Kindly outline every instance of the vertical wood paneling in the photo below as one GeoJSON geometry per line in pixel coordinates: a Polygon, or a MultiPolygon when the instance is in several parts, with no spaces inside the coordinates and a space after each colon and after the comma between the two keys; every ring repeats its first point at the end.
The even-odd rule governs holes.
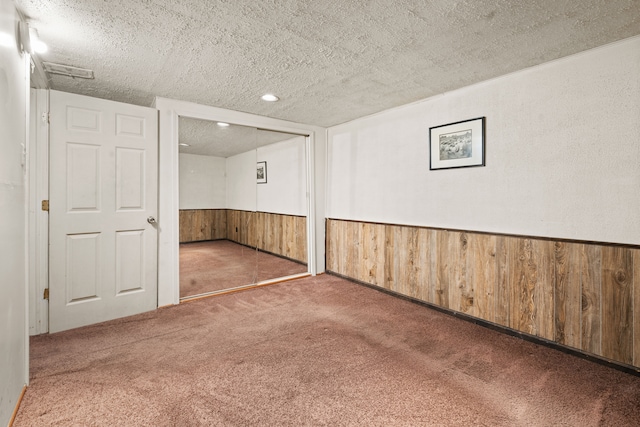
{"type": "Polygon", "coordinates": [[[360,253],[359,251],[360,247],[360,233],[361,223],[355,222],[350,222],[348,225],[345,236],[347,241],[348,249],[345,269],[346,267],[346,276],[358,278],[360,253]]]}
{"type": "Polygon", "coordinates": [[[192,222],[193,215],[192,215],[191,211],[181,210],[179,212],[179,242],[181,243],[194,241],[193,238],[193,234],[191,230],[193,229],[192,222]]]}
{"type": "Polygon", "coordinates": [[[469,243],[469,254],[467,266],[467,272],[469,280],[473,287],[474,297],[474,303],[473,310],[468,314],[493,322],[495,321],[495,293],[497,285],[496,236],[468,233],[467,236],[469,243]]]}
{"type": "Polygon", "coordinates": [[[448,247],[441,248],[448,252],[448,267],[449,281],[448,285],[449,291],[449,296],[448,307],[453,310],[466,313],[469,307],[468,301],[465,295],[466,287],[466,270],[467,242],[466,233],[462,233],[453,231],[448,233],[448,247]]]}
{"type": "Polygon", "coordinates": [[[252,239],[254,243],[255,247],[264,249],[267,245],[265,228],[266,224],[266,213],[262,212],[255,212],[254,215],[255,231],[255,235],[253,239],[252,239]]]}
{"type": "Polygon", "coordinates": [[[431,271],[431,264],[430,260],[431,256],[431,240],[430,242],[431,231],[423,228],[418,228],[416,231],[415,256],[416,270],[415,276],[416,286],[415,293],[412,297],[425,301],[429,301],[429,286],[431,271]]]}
{"type": "Polygon", "coordinates": [[[423,231],[426,236],[426,243],[428,246],[428,251],[424,254],[427,258],[426,262],[428,265],[428,270],[425,274],[425,280],[429,279],[426,285],[426,301],[430,303],[435,304],[436,299],[435,294],[436,296],[437,270],[437,236],[438,232],[435,230],[428,229],[423,231]]]}
{"type": "Polygon", "coordinates": [[[413,229],[409,227],[397,226],[394,229],[394,244],[392,261],[394,272],[394,286],[393,290],[407,296],[411,295],[411,289],[415,283],[415,263],[413,259],[415,242],[412,233],[413,229]]]}
{"type": "Polygon", "coordinates": [[[635,249],[632,251],[633,255],[633,287],[634,291],[633,312],[634,324],[633,322],[634,338],[634,353],[633,364],[636,366],[640,366],[640,249],[635,249]]]}
{"type": "Polygon", "coordinates": [[[421,263],[421,253],[425,250],[421,248],[420,231],[417,227],[404,227],[397,227],[395,231],[396,235],[395,241],[396,247],[394,251],[394,267],[397,284],[396,285],[401,293],[413,298],[419,298],[422,294],[422,273],[424,267],[421,263]]]}
{"type": "Polygon", "coordinates": [[[199,241],[210,240],[225,239],[227,235],[227,217],[226,210],[222,209],[201,209],[197,210],[179,210],[179,237],[181,243],[199,241]]]}
{"type": "Polygon", "coordinates": [[[575,244],[571,244],[563,242],[555,242],[554,249],[554,296],[555,304],[554,337],[555,341],[559,343],[576,347],[580,347],[580,316],[581,312],[580,305],[580,276],[577,264],[579,261],[579,246],[575,244]]]}
{"type": "Polygon", "coordinates": [[[385,251],[385,279],[383,285],[384,288],[391,290],[395,289],[396,273],[395,268],[395,256],[394,252],[395,244],[395,232],[396,226],[389,225],[384,227],[385,251]]]}
{"type": "Polygon", "coordinates": [[[384,270],[385,264],[384,226],[378,224],[362,223],[362,231],[360,236],[361,240],[360,244],[362,256],[360,262],[360,270],[358,279],[374,285],[383,286],[385,274],[384,270]]]}
{"type": "Polygon", "coordinates": [[[513,329],[525,332],[531,334],[535,334],[535,329],[533,324],[534,310],[533,300],[534,296],[535,277],[531,271],[532,266],[530,261],[531,257],[531,245],[529,239],[516,238],[507,240],[508,245],[507,249],[508,255],[507,262],[509,267],[508,284],[510,288],[510,313],[509,317],[510,321],[509,326],[513,329]]]}
{"type": "Polygon", "coordinates": [[[495,322],[503,326],[509,327],[511,323],[511,309],[510,305],[511,297],[511,287],[509,265],[509,248],[515,244],[511,241],[516,239],[512,237],[496,236],[496,249],[497,279],[495,299],[494,310],[494,316],[495,322]]]}
{"type": "Polygon", "coordinates": [[[600,355],[602,354],[602,341],[601,337],[602,327],[602,247],[597,245],[585,244],[580,247],[580,263],[578,268],[581,276],[581,344],[580,348],[585,351],[600,355]]]}
{"type": "Polygon", "coordinates": [[[242,243],[250,247],[256,247],[257,238],[256,237],[255,232],[257,229],[257,216],[255,212],[242,212],[241,217],[242,217],[241,240],[242,243]]]}
{"type": "Polygon", "coordinates": [[[581,286],[580,263],[580,254],[584,245],[561,242],[555,242],[554,249],[555,274],[554,278],[555,294],[555,327],[554,340],[559,343],[578,348],[581,344],[581,334],[580,330],[581,320],[581,286]]]}
{"type": "Polygon", "coordinates": [[[436,270],[435,299],[434,303],[445,308],[449,308],[449,292],[452,285],[452,258],[456,254],[451,248],[456,246],[451,243],[455,237],[449,232],[445,230],[437,233],[436,264],[436,270]]]}
{"type": "Polygon", "coordinates": [[[308,258],[307,233],[307,217],[296,217],[296,235],[295,239],[296,245],[296,255],[295,259],[302,262],[307,262],[308,258]]]}
{"type": "Polygon", "coordinates": [[[640,249],[609,245],[574,243],[544,239],[504,236],[393,225],[385,225],[335,220],[329,220],[327,234],[328,270],[472,316],[620,362],[640,366],[640,249]]]}
{"type": "Polygon", "coordinates": [[[447,258],[448,287],[448,308],[456,311],[463,312],[462,293],[466,279],[465,269],[466,265],[466,239],[463,232],[449,231],[447,245],[441,248],[447,254],[442,256],[447,258]]]}
{"type": "Polygon", "coordinates": [[[387,243],[385,246],[385,254],[387,274],[387,281],[386,285],[387,289],[403,294],[401,271],[397,268],[398,264],[398,252],[402,252],[402,234],[401,227],[393,225],[385,228],[385,240],[387,243]]]}
{"type": "Polygon", "coordinates": [[[326,269],[329,271],[339,272],[338,263],[340,256],[341,241],[339,235],[339,229],[342,224],[340,221],[336,221],[328,218],[325,222],[326,226],[325,235],[325,242],[326,250],[325,248],[326,269]]]}
{"type": "Polygon", "coordinates": [[[306,218],[288,215],[235,210],[228,210],[226,217],[226,238],[235,242],[296,260],[305,263],[307,262],[306,232],[306,218]]]}
{"type": "Polygon", "coordinates": [[[553,271],[552,254],[553,242],[524,238],[517,238],[509,248],[509,262],[511,290],[510,313],[511,328],[548,339],[553,339],[554,322],[553,291],[553,271]]]}
{"type": "Polygon", "coordinates": [[[602,302],[603,306],[602,333],[602,355],[608,358],[630,364],[633,362],[633,336],[632,332],[633,316],[632,306],[633,294],[631,286],[633,278],[633,262],[631,250],[626,248],[605,246],[602,250],[602,264],[603,268],[602,281],[602,302]]]}
{"type": "MultiPolygon", "coordinates": [[[[240,230],[242,229],[241,218],[241,211],[228,211],[232,213],[233,221],[233,228],[229,234],[228,232],[228,239],[235,241],[240,243],[240,230]]],[[[229,225],[228,228],[229,231],[229,225]]]]}
{"type": "Polygon", "coordinates": [[[273,238],[270,241],[271,245],[268,246],[267,250],[272,253],[281,254],[283,253],[283,226],[282,215],[269,215],[270,221],[270,229],[271,233],[269,237],[273,238]]]}
{"type": "Polygon", "coordinates": [[[272,216],[260,213],[260,224],[257,224],[256,229],[260,229],[261,238],[256,238],[256,242],[260,241],[262,246],[261,249],[271,252],[274,252],[274,248],[275,244],[274,239],[276,239],[275,230],[272,216]]]}
{"type": "MultiPolygon", "coordinates": [[[[482,271],[474,269],[474,264],[476,256],[473,243],[474,239],[474,234],[464,232],[460,234],[460,263],[461,277],[464,281],[459,284],[461,287],[461,311],[472,316],[477,317],[477,300],[476,291],[477,283],[476,274],[482,271]]],[[[480,256],[482,254],[476,254],[480,256]]]]}
{"type": "Polygon", "coordinates": [[[293,218],[286,216],[282,216],[282,252],[285,257],[291,258],[294,253],[295,235],[295,224],[293,218]]]}
{"type": "Polygon", "coordinates": [[[554,252],[555,242],[548,240],[533,239],[533,243],[534,253],[537,260],[537,264],[538,270],[536,286],[536,320],[538,335],[549,340],[554,340],[554,323],[555,315],[554,292],[553,281],[554,283],[554,252]]]}
{"type": "Polygon", "coordinates": [[[335,272],[339,274],[343,274],[339,260],[344,259],[342,248],[344,248],[344,244],[342,236],[343,235],[342,231],[344,227],[344,222],[333,220],[327,220],[326,240],[326,245],[327,249],[325,250],[326,264],[327,270],[335,272]],[[334,251],[328,254],[328,250],[334,251]]]}

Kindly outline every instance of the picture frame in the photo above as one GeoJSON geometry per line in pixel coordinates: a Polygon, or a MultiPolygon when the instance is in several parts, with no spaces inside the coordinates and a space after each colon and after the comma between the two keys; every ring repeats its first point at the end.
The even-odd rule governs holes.
{"type": "Polygon", "coordinates": [[[486,117],[479,117],[472,119],[466,120],[433,127],[429,127],[430,159],[430,170],[449,169],[456,168],[480,166],[485,166],[485,135],[486,117]]]}
{"type": "Polygon", "coordinates": [[[262,184],[267,183],[267,164],[266,160],[261,162],[257,162],[257,176],[256,174],[257,182],[258,184],[262,184]]]}

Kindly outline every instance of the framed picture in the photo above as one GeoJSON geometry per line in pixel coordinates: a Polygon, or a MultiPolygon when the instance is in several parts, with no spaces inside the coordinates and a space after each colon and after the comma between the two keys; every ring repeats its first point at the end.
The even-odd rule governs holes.
{"type": "Polygon", "coordinates": [[[444,169],[477,166],[485,166],[485,117],[472,119],[438,126],[430,128],[430,170],[444,169]]]}
{"type": "Polygon", "coordinates": [[[263,183],[267,183],[267,163],[268,162],[265,161],[261,162],[257,162],[257,183],[259,184],[263,183]]]}

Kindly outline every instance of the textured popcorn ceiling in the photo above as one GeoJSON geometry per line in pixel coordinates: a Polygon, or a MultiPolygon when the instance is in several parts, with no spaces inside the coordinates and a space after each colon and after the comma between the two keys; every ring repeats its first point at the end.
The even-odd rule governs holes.
{"type": "Polygon", "coordinates": [[[628,37],[640,34],[640,1],[636,0],[457,0],[313,0],[307,1],[257,0],[15,0],[51,48],[40,59],[95,70],[95,81],[52,75],[50,86],[54,89],[149,106],[157,95],[321,126],[334,125],[628,37]],[[283,99],[277,103],[265,103],[258,98],[265,92],[273,92],[283,99]]]}
{"type": "Polygon", "coordinates": [[[179,146],[180,153],[222,157],[229,157],[233,155],[243,153],[264,146],[291,139],[299,135],[264,130],[246,126],[232,125],[228,127],[219,127],[216,122],[182,117],[179,117],[179,144],[189,144],[189,146],[179,146]]]}

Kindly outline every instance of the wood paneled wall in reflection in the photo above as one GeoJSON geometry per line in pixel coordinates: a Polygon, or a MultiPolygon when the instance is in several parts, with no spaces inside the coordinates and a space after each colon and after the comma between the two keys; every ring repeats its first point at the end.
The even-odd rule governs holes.
{"type": "Polygon", "coordinates": [[[369,223],[328,219],[327,224],[327,270],[401,294],[564,345],[629,365],[640,367],[640,248],[553,240],[369,223]]]}
{"type": "Polygon", "coordinates": [[[256,212],[233,210],[227,210],[227,239],[305,263],[307,263],[306,217],[260,212],[256,212]]]}
{"type": "Polygon", "coordinates": [[[226,209],[196,209],[192,210],[179,210],[179,243],[210,240],[226,239],[227,229],[227,213],[226,209]]]}
{"type": "Polygon", "coordinates": [[[209,240],[227,239],[245,245],[257,248],[274,254],[283,256],[307,264],[306,217],[280,214],[221,209],[204,210],[180,210],[179,217],[180,243],[209,240]]]}

